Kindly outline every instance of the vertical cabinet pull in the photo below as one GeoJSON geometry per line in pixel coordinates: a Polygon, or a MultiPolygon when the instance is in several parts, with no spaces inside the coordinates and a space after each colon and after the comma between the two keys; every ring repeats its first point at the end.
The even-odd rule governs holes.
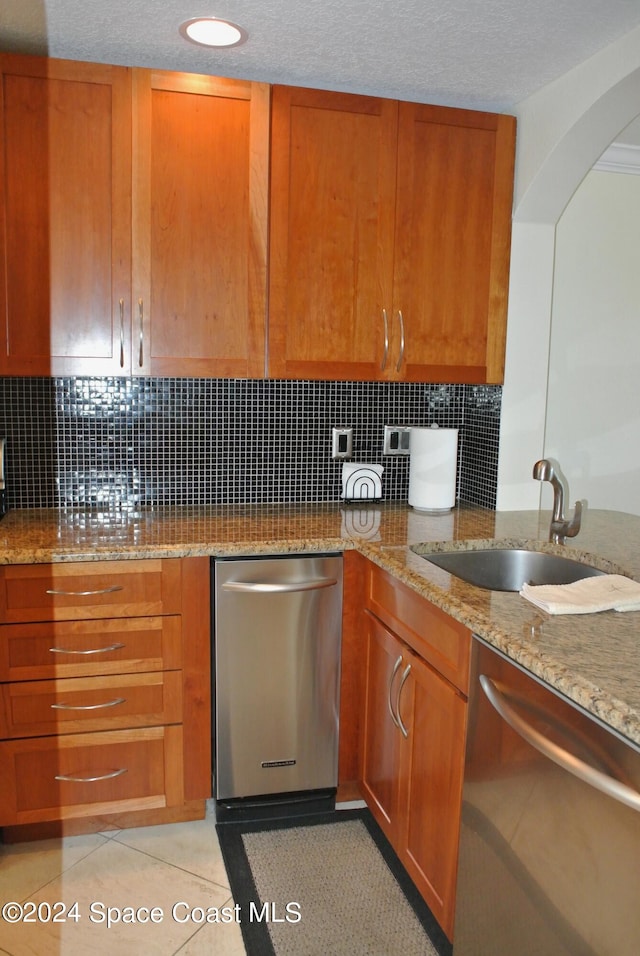
{"type": "Polygon", "coordinates": [[[143,300],[141,297],[138,301],[139,315],[139,366],[142,367],[144,363],[143,336],[143,325],[144,313],[143,300]]]}
{"type": "MultiPolygon", "coordinates": [[[[398,357],[396,365],[396,372],[400,372],[404,361],[406,341],[404,318],[401,310],[398,310],[398,319],[400,330],[400,343],[398,357]]],[[[381,371],[385,371],[389,355],[390,342],[388,318],[386,309],[382,309],[382,314],[384,333],[384,347],[383,356],[380,367],[381,371]]]]}
{"type": "Polygon", "coordinates": [[[405,738],[408,738],[408,732],[402,720],[400,709],[402,691],[411,671],[412,665],[408,664],[402,675],[398,691],[396,706],[396,711],[398,723],[397,725],[405,738]]]}
{"type": "Polygon", "coordinates": [[[382,314],[384,330],[384,347],[383,358],[381,364],[381,371],[385,370],[388,358],[389,346],[389,329],[386,309],[382,309],[382,314]]]}
{"type": "Polygon", "coordinates": [[[119,298],[119,310],[120,328],[119,332],[120,338],[120,367],[124,368],[124,298],[119,298]]]}
{"type": "Polygon", "coordinates": [[[403,363],[405,348],[405,329],[403,315],[401,310],[398,310],[398,316],[400,327],[400,349],[398,361],[396,367],[396,371],[399,372],[403,363]]]}
{"type": "Polygon", "coordinates": [[[402,655],[399,655],[396,661],[391,674],[388,686],[388,707],[391,718],[395,726],[400,730],[400,726],[394,712],[391,697],[394,680],[397,673],[402,663],[402,655]]]}

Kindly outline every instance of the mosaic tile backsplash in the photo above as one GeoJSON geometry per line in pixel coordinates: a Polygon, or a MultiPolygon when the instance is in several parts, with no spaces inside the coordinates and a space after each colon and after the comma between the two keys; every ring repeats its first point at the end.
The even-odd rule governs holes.
{"type": "Polygon", "coordinates": [[[336,501],[340,499],[342,462],[331,459],[332,426],[354,427],[354,461],[383,463],[383,499],[407,500],[410,458],[383,456],[384,424],[428,425],[460,428],[457,497],[461,500],[495,509],[502,388],[493,386],[219,379],[71,377],[67,378],[0,378],[0,435],[7,438],[6,462],[8,503],[11,508],[68,507],[116,510],[171,506],[336,501]]]}

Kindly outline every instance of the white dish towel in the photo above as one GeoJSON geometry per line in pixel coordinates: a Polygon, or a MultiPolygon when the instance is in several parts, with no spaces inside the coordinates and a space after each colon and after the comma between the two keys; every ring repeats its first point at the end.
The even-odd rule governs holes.
{"type": "Polygon", "coordinates": [[[585,578],[570,584],[562,585],[534,585],[524,584],[519,593],[523,597],[549,614],[585,614],[611,609],[618,611],[627,611],[640,610],[640,583],[621,575],[611,574],[585,578]]]}

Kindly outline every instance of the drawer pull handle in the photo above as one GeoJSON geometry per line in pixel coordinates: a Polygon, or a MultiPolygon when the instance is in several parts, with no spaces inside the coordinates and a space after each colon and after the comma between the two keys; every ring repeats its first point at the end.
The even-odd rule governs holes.
{"type": "Polygon", "coordinates": [[[85,776],[63,775],[56,775],[54,779],[57,781],[68,782],[89,783],[102,781],[120,776],[127,772],[127,768],[123,768],[114,770],[98,776],[85,776]]]}
{"type": "Polygon", "coordinates": [[[125,647],[125,643],[114,643],[114,644],[99,648],[85,649],[70,649],[58,647],[52,647],[48,650],[53,653],[76,655],[88,655],[111,652],[125,647]]]}
{"type": "Polygon", "coordinates": [[[126,698],[116,698],[106,702],[88,705],[72,705],[64,703],[56,703],[50,705],[52,709],[88,711],[112,707],[113,707],[126,702],[126,698]]]}
{"type": "Polygon", "coordinates": [[[113,585],[102,589],[81,591],[69,591],[57,589],[49,589],[45,592],[49,595],[77,597],[82,596],[90,596],[107,594],[123,590],[123,585],[113,585]]]}

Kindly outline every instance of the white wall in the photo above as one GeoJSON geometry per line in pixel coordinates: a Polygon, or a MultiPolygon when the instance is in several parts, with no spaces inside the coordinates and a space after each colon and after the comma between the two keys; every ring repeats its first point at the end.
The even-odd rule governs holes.
{"type": "MultiPolygon", "coordinates": [[[[537,459],[548,453],[545,436],[553,284],[556,223],[585,175],[616,136],[640,111],[640,29],[635,30],[520,104],[516,110],[518,121],[515,204],[512,240],[512,265],[508,323],[506,372],[503,396],[497,508],[504,509],[550,507],[552,496],[547,483],[544,488],[532,478],[532,466],[537,459]]],[[[572,497],[587,497],[579,488],[566,462],[565,447],[571,436],[567,422],[554,430],[554,447],[570,482],[572,497]]],[[[611,479],[601,507],[619,508],[611,479]]],[[[612,411],[611,440],[615,445],[620,413],[618,409],[612,411]]],[[[634,459],[640,465],[640,445],[634,459]]]]}
{"type": "Polygon", "coordinates": [[[509,301],[508,333],[502,405],[497,508],[502,510],[539,508],[540,486],[532,477],[533,463],[543,456],[552,288],[555,230],[555,225],[513,222],[509,301]]]}
{"type": "Polygon", "coordinates": [[[545,454],[560,458],[575,497],[586,498],[592,508],[611,508],[640,515],[640,176],[600,171],[589,172],[560,218],[557,228],[545,444],[545,454]]]}

